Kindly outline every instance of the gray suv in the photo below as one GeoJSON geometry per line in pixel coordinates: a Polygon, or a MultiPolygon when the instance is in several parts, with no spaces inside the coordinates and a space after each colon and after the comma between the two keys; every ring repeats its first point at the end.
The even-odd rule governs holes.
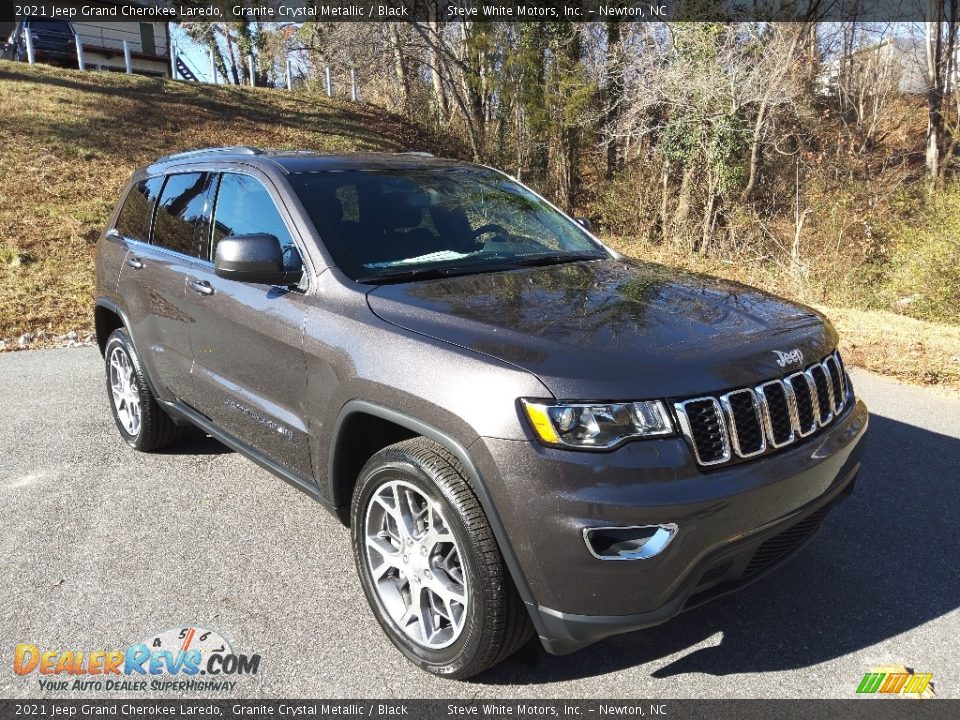
{"type": "Polygon", "coordinates": [[[569,653],[612,634],[646,628],[753,580],[791,556],[812,537],[831,508],[854,489],[868,417],[837,354],[837,334],[821,314],[748,287],[623,258],[600,243],[588,229],[512,178],[492,169],[412,153],[327,155],[242,148],[203,149],[166,157],[133,175],[97,247],[95,321],[113,414],[124,441],[148,452],[172,444],[190,423],[317,499],[351,529],[354,560],[372,613],[400,652],[430,673],[467,678],[511,655],[535,632],[549,653],[569,653]]]}

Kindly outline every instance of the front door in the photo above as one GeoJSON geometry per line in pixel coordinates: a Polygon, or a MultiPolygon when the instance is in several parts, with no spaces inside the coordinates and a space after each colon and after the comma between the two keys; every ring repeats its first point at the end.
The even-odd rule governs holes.
{"type": "Polygon", "coordinates": [[[258,233],[271,233],[280,239],[290,269],[299,263],[300,255],[266,180],[249,174],[225,173],[221,177],[216,195],[209,257],[192,265],[186,291],[194,322],[191,327],[195,407],[214,421],[217,426],[304,479],[313,478],[308,439],[309,429],[306,412],[306,375],[302,341],[305,312],[303,293],[298,289],[240,282],[215,276],[213,264],[217,242],[225,236],[258,233]]]}

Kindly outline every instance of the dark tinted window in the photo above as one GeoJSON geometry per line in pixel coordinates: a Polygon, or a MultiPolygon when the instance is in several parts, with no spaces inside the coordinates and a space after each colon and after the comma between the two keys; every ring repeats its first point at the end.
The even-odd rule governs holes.
{"type": "Polygon", "coordinates": [[[159,201],[153,231],[153,244],[188,255],[199,257],[205,256],[206,244],[203,237],[208,226],[207,213],[208,213],[207,190],[209,175],[205,173],[187,173],[168,176],[159,201]]]}
{"type": "Polygon", "coordinates": [[[128,238],[146,241],[149,235],[149,228],[153,207],[163,183],[163,176],[142,180],[130,190],[118,216],[115,227],[117,231],[128,238]]]}
{"type": "Polygon", "coordinates": [[[296,173],[289,178],[338,265],[352,276],[373,279],[426,267],[475,272],[506,269],[536,262],[571,262],[583,259],[607,257],[602,248],[579,226],[526,188],[498,173],[478,168],[434,168],[422,169],[296,173]]]}
{"type": "Polygon", "coordinates": [[[255,178],[246,175],[227,173],[222,176],[219,187],[214,217],[213,242],[211,257],[215,257],[216,245],[222,238],[233,235],[241,235],[261,233],[272,234],[281,241],[286,270],[300,269],[301,263],[299,253],[273,200],[265,186],[255,178]]]}

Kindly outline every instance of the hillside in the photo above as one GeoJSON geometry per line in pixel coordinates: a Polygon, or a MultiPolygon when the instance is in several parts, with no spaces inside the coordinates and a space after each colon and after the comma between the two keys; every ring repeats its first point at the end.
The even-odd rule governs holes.
{"type": "Polygon", "coordinates": [[[423,150],[449,155],[460,155],[457,147],[444,146],[426,131],[373,106],[278,90],[199,85],[117,74],[86,72],[0,61],[0,105],[3,109],[0,144],[0,338],[12,338],[26,332],[60,334],[73,330],[82,334],[92,328],[92,252],[97,239],[124,183],[136,168],[161,155],[202,146],[235,145],[339,151],[366,150],[384,151],[423,150]]]}
{"type": "MultiPolygon", "coordinates": [[[[248,144],[276,148],[307,148],[327,151],[420,149],[449,156],[466,156],[466,149],[376,107],[279,90],[208,86],[105,73],[86,73],[0,61],[0,102],[4,119],[0,132],[0,351],[20,348],[17,337],[26,332],[36,336],[26,347],[62,344],[68,330],[83,336],[92,330],[93,248],[120,190],[134,169],[161,155],[201,146],[248,144]]],[[[798,289],[785,274],[761,264],[719,260],[610,234],[607,240],[619,250],[667,264],[744,281],[818,306],[834,320],[843,338],[842,348],[851,363],[922,384],[960,388],[960,330],[954,325],[905,318],[888,311],[851,309],[842,294],[819,297],[815,283],[798,289]]]]}

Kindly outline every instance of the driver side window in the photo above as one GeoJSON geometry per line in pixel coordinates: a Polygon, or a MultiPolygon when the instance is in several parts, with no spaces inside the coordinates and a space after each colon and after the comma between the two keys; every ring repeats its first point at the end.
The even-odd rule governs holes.
{"type": "Polygon", "coordinates": [[[302,260],[284,221],[266,187],[259,181],[251,176],[235,173],[224,173],[220,181],[215,208],[210,258],[215,258],[216,246],[221,239],[228,236],[261,233],[272,234],[279,239],[283,254],[285,271],[302,269],[302,260]]]}

